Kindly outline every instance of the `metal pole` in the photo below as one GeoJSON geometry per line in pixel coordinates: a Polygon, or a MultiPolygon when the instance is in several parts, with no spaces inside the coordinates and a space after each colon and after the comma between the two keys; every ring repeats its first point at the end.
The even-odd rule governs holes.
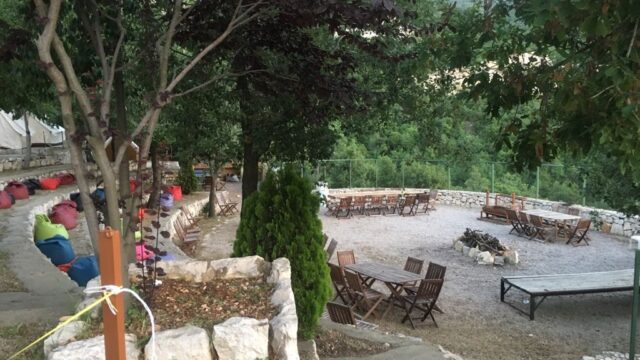
{"type": "Polygon", "coordinates": [[[492,193],[495,193],[495,163],[492,162],[491,165],[491,185],[492,193]]]}
{"type": "Polygon", "coordinates": [[[349,161],[349,188],[352,188],[352,167],[351,158],[349,161]]]}
{"type": "Polygon", "coordinates": [[[377,190],[378,186],[378,174],[377,159],[374,160],[375,174],[375,187],[377,190]]]}
{"type": "Polygon", "coordinates": [[[401,164],[401,175],[402,173],[401,186],[402,184],[401,188],[404,189],[404,181],[405,183],[404,175],[405,177],[404,170],[404,164],[405,163],[401,164]]]}
{"type": "MultiPolygon", "coordinates": [[[[111,302],[117,311],[115,316],[111,311],[107,303],[105,301],[102,306],[103,315],[105,356],[106,359],[121,360],[126,360],[125,343],[125,332],[124,321],[125,313],[124,294],[122,293],[110,297],[111,302]]],[[[99,264],[102,284],[121,286],[123,285],[121,250],[120,245],[121,240],[119,232],[108,227],[99,233],[99,248],[100,260],[99,264]]]]}
{"type": "Polygon", "coordinates": [[[632,309],[631,330],[630,340],[629,357],[630,360],[635,360],[636,344],[636,339],[637,325],[639,296],[640,262],[640,249],[636,249],[635,254],[634,276],[632,309]]]}
{"type": "Polygon", "coordinates": [[[540,198],[539,192],[540,188],[540,166],[538,166],[536,170],[536,198],[540,198]]]}
{"type": "Polygon", "coordinates": [[[449,163],[447,168],[448,176],[448,189],[452,189],[451,184],[451,169],[449,163]]]}
{"type": "Polygon", "coordinates": [[[583,177],[583,182],[582,191],[583,189],[582,204],[584,206],[586,206],[586,193],[587,181],[586,177],[583,177]]]}

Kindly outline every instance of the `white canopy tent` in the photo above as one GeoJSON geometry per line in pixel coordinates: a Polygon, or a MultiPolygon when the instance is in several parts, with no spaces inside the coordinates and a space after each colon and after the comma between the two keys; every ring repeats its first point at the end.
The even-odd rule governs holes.
{"type": "Polygon", "coordinates": [[[26,147],[26,135],[22,127],[19,126],[13,119],[12,115],[0,110],[0,148],[11,149],[21,149],[26,147]]]}
{"type": "Polygon", "coordinates": [[[65,131],[63,128],[56,126],[51,126],[41,121],[31,114],[27,114],[15,122],[22,128],[24,133],[26,134],[25,120],[27,120],[29,125],[29,129],[31,136],[31,140],[32,146],[44,145],[45,146],[61,145],[64,141],[65,137],[65,131]]]}

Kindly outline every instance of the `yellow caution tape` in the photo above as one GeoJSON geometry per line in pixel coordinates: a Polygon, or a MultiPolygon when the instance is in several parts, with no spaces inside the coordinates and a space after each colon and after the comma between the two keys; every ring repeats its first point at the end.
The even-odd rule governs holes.
{"type": "Polygon", "coordinates": [[[70,322],[79,318],[83,315],[87,313],[94,308],[114,294],[113,292],[105,292],[103,296],[79,312],[70,317],[61,323],[53,329],[43,335],[13,355],[6,360],[10,360],[14,359],[48,337],[50,336],[58,330],[70,323],[70,322]]]}

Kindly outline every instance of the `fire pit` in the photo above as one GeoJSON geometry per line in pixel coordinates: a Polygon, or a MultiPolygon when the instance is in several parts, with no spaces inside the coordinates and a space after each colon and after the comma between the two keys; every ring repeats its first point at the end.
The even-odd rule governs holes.
{"type": "Polygon", "coordinates": [[[509,248],[508,246],[501,244],[497,238],[491,235],[478,230],[472,230],[467,228],[463,235],[454,241],[453,245],[454,249],[474,259],[478,264],[502,266],[506,264],[517,264],[519,260],[517,251],[509,248]]]}

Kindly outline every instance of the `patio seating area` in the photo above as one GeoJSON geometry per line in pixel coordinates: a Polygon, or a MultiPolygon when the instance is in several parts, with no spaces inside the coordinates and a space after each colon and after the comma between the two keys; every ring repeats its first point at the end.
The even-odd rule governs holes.
{"type": "MultiPolygon", "coordinates": [[[[526,209],[509,218],[509,222],[479,221],[476,208],[463,208],[438,204],[438,209],[427,216],[382,216],[350,215],[350,222],[326,213],[321,215],[328,245],[336,249],[330,260],[333,284],[342,296],[336,295],[332,302],[348,307],[357,322],[364,321],[384,332],[401,333],[426,339],[464,357],[513,359],[540,358],[572,359],[581,354],[615,350],[624,352],[628,345],[631,291],[546,297],[542,311],[536,312],[534,321],[503,303],[498,286],[503,278],[531,276],[621,271],[633,267],[633,253],[627,239],[605,234],[586,226],[589,219],[583,219],[566,209],[555,209],[557,223],[547,214],[526,209]],[[479,265],[472,258],[461,256],[451,247],[466,227],[496,236],[504,244],[517,249],[522,258],[517,266],[495,266],[479,265]],[[365,302],[358,293],[355,302],[350,297],[349,284],[340,271],[356,274],[363,288],[369,287],[382,295],[382,301],[374,292],[365,302]],[[420,269],[420,276],[403,280],[384,278],[389,274],[415,272],[420,269]],[[442,285],[423,279],[438,277],[432,273],[436,263],[443,265],[442,285]],[[541,222],[547,241],[543,241],[533,229],[536,216],[541,222]],[[352,262],[344,255],[340,257],[344,263],[341,269],[336,253],[347,251],[352,262]],[[434,298],[437,292],[435,303],[417,301],[417,298],[434,298]],[[566,246],[568,242],[574,244],[591,246],[566,246]]],[[[511,290],[507,300],[515,306],[524,309],[530,309],[530,294],[511,290]]],[[[536,293],[536,307],[541,300],[536,293]]]]}
{"type": "Polygon", "coordinates": [[[428,192],[420,193],[404,193],[400,191],[382,191],[360,192],[356,194],[345,193],[337,195],[329,195],[327,205],[328,215],[338,218],[350,218],[355,215],[363,215],[367,216],[376,215],[391,215],[396,214],[400,216],[414,216],[420,213],[427,214],[431,211],[435,210],[435,206],[439,190],[433,189],[428,192]]]}

